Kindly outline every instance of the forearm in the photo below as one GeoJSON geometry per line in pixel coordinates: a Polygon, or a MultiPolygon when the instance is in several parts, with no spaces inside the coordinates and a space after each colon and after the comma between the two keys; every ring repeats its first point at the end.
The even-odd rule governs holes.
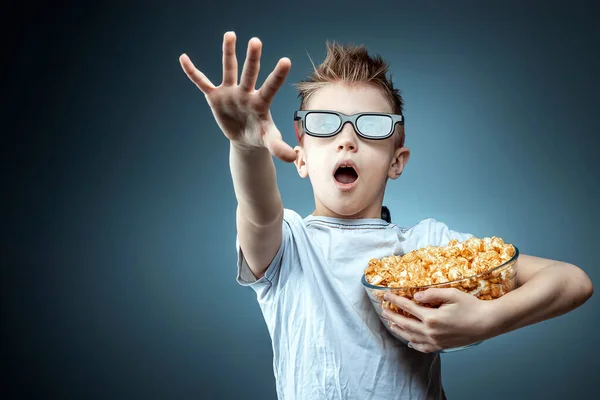
{"type": "Polygon", "coordinates": [[[239,213],[251,223],[257,227],[269,225],[282,216],[283,207],[280,194],[277,186],[275,166],[271,155],[266,148],[248,148],[238,147],[232,142],[230,146],[230,167],[235,194],[238,203],[239,213]]]}
{"type": "Polygon", "coordinates": [[[521,286],[499,298],[489,302],[492,309],[489,314],[488,329],[490,337],[496,336],[564,314],[580,306],[592,295],[593,291],[591,282],[585,273],[577,267],[566,263],[556,262],[539,271],[521,286]]]}

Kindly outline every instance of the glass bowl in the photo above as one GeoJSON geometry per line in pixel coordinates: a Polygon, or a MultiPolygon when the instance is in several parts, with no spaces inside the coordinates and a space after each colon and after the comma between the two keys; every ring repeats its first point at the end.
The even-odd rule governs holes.
{"type": "MultiPolygon", "coordinates": [[[[519,251],[517,247],[513,245],[515,253],[512,258],[502,264],[487,271],[465,278],[448,282],[416,287],[391,287],[378,286],[369,284],[363,272],[361,281],[376,312],[385,327],[393,337],[407,345],[408,341],[393,331],[390,327],[391,321],[382,315],[383,307],[411,318],[417,318],[412,315],[383,299],[386,292],[405,297],[423,306],[430,307],[439,307],[439,305],[422,304],[417,302],[413,297],[416,292],[423,291],[430,288],[455,288],[469,294],[473,295],[482,300],[491,300],[500,297],[514,289],[517,283],[517,270],[519,251]]],[[[482,342],[477,342],[469,345],[441,350],[437,353],[447,353],[466,349],[477,345],[482,342]]]]}

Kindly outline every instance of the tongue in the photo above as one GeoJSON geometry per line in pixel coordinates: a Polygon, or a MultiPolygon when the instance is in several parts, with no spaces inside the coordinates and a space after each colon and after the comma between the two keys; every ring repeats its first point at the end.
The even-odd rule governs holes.
{"type": "Polygon", "coordinates": [[[336,180],[342,183],[348,184],[353,182],[357,179],[357,175],[353,168],[339,168],[335,175],[336,180]]]}

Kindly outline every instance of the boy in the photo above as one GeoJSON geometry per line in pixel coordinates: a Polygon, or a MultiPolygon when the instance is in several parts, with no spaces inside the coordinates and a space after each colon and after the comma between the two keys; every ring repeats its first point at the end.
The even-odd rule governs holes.
{"type": "Polygon", "coordinates": [[[444,399],[438,350],[470,344],[566,313],[584,303],[594,292],[588,276],[575,265],[524,255],[519,256],[518,288],[497,300],[483,301],[454,289],[429,289],[418,302],[443,302],[439,308],[428,308],[401,297],[392,296],[388,299],[420,319],[415,321],[396,314],[387,316],[395,323],[395,329],[410,341],[408,347],[393,338],[380,323],[359,280],[369,260],[432,245],[443,245],[453,238],[463,241],[471,235],[452,231],[442,223],[429,218],[405,230],[382,219],[382,203],[388,179],[398,179],[411,154],[404,144],[403,100],[386,75],[388,66],[380,57],[372,58],[363,47],[328,45],[328,56],[308,80],[298,85],[302,102],[294,121],[299,144],[293,149],[284,142],[271,117],[270,104],[290,69],[290,60],[282,58],[259,90],[255,90],[262,44],[256,37],[250,40],[239,84],[234,32],[227,32],[223,42],[223,83],[216,88],[192,63],[185,54],[179,58],[184,71],[205,95],[218,125],[230,142],[230,166],[237,202],[238,283],[254,288],[272,339],[277,392],[280,399],[444,399]],[[277,185],[272,155],[295,165],[300,176],[311,180],[315,202],[314,212],[305,218],[283,207],[277,185]]]}

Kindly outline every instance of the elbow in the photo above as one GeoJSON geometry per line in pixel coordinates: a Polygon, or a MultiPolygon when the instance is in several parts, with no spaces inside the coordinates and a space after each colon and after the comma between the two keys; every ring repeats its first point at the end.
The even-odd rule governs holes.
{"type": "Polygon", "coordinates": [[[594,288],[591,280],[587,274],[583,270],[576,266],[572,266],[573,270],[572,274],[574,285],[577,291],[576,296],[576,307],[580,306],[589,300],[592,296],[594,292],[594,288]]]}
{"type": "Polygon", "coordinates": [[[585,301],[586,301],[590,298],[591,298],[594,292],[594,288],[590,278],[586,275],[585,274],[586,280],[585,287],[585,291],[584,293],[586,294],[585,301]]]}

